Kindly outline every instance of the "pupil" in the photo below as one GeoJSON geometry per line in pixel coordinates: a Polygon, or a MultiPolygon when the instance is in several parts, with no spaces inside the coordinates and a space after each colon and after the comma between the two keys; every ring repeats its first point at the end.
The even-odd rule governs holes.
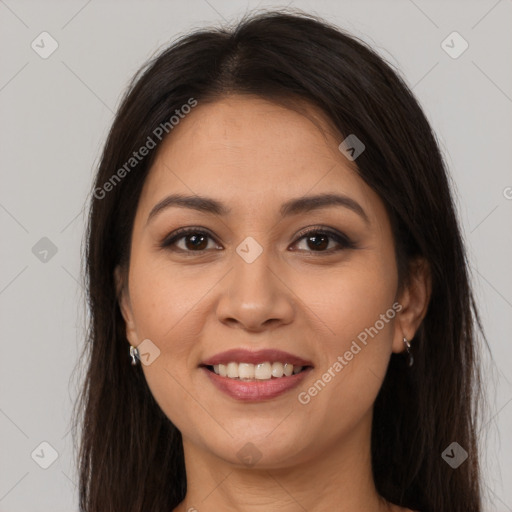
{"type": "Polygon", "coordinates": [[[325,249],[327,247],[328,243],[328,239],[329,238],[324,235],[314,235],[309,237],[309,240],[317,240],[313,243],[314,247],[319,248],[323,248],[325,249]],[[322,241],[317,241],[320,239],[322,239],[322,241]],[[325,241],[327,241],[327,245],[325,243],[325,241]]]}
{"type": "Polygon", "coordinates": [[[205,248],[204,242],[206,238],[204,235],[188,235],[187,239],[192,241],[191,245],[193,249],[201,249],[205,248]],[[202,239],[203,246],[202,244],[201,246],[201,240],[199,239],[202,239]],[[198,241],[199,240],[199,244],[197,243],[198,241]]]}
{"type": "MultiPolygon", "coordinates": [[[[194,235],[194,234],[186,236],[188,248],[197,249],[203,249],[207,246],[207,242],[205,246],[206,237],[203,235],[194,235]]],[[[324,235],[313,235],[308,237],[308,241],[313,243],[310,245],[317,249],[326,249],[328,245],[328,237],[324,235]]]]}

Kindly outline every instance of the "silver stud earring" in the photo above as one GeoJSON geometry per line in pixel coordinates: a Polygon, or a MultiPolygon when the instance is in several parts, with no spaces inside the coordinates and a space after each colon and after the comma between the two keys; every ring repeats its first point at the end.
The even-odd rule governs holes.
{"type": "Polygon", "coordinates": [[[138,349],[134,346],[130,345],[130,355],[132,359],[131,364],[132,366],[136,366],[138,364],[138,360],[140,360],[140,357],[138,349]]]}
{"type": "Polygon", "coordinates": [[[414,361],[413,355],[410,349],[411,345],[409,341],[404,336],[403,341],[406,346],[407,355],[407,359],[406,363],[408,367],[411,367],[413,365],[414,361]]]}

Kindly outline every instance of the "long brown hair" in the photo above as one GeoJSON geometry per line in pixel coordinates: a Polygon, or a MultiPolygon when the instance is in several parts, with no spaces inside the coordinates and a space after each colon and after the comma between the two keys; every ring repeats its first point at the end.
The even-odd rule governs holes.
{"type": "Polygon", "coordinates": [[[424,512],[481,512],[481,486],[477,440],[477,429],[482,391],[478,353],[479,341],[485,338],[470,284],[467,261],[446,169],[435,136],[421,108],[398,72],[364,42],[317,17],[293,9],[247,15],[233,27],[201,29],[183,36],[151,60],[134,78],[120,106],[107,139],[92,190],[84,259],[90,318],[83,357],[87,364],[84,386],[76,403],[76,425],[81,424],[79,459],[79,499],[81,512],[139,512],[171,510],[183,500],[187,489],[181,434],[154,401],[140,367],[131,367],[123,317],[119,309],[113,273],[117,264],[129,265],[131,231],[141,189],[159,147],[127,168],[132,154],[151,139],[159,146],[158,127],[165,126],[172,137],[169,118],[192,98],[201,105],[230,93],[251,94],[285,104],[308,102],[324,112],[341,135],[356,134],[367,147],[357,160],[358,175],[382,197],[392,222],[401,285],[407,282],[408,262],[417,255],[427,259],[432,272],[432,292],[428,312],[413,341],[414,367],[407,368],[401,355],[393,354],[374,408],[372,439],[372,467],[378,493],[393,503],[424,512]],[[455,470],[440,455],[454,440],[468,452],[469,458],[455,470]]]}

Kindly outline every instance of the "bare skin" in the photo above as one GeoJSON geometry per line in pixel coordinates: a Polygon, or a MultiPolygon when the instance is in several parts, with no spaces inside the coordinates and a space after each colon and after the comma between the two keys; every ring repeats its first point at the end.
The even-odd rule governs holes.
{"type": "Polygon", "coordinates": [[[128,276],[116,268],[119,296],[129,342],[135,346],[150,338],[161,354],[142,371],[159,406],[182,433],[187,477],[187,496],[173,512],[235,512],[405,511],[379,497],[372,477],[370,443],[373,404],[381,386],[391,354],[404,351],[403,336],[412,339],[426,313],[431,288],[427,265],[413,266],[410,285],[400,294],[390,221],[380,197],[354,172],[353,164],[337,149],[341,140],[318,110],[308,108],[318,125],[307,116],[255,97],[230,96],[213,104],[198,105],[172,132],[164,143],[145,182],[135,218],[128,276]],[[212,385],[199,363],[219,352],[238,347],[249,349],[278,348],[313,362],[314,367],[299,388],[264,402],[248,403],[227,396],[212,385]],[[350,208],[336,205],[281,218],[279,210],[287,200],[324,193],[346,194],[360,205],[368,220],[350,208]],[[173,193],[207,196],[222,202],[232,212],[223,216],[172,206],[147,219],[154,205],[173,193]],[[351,360],[307,403],[299,402],[299,392],[306,393],[346,353],[362,331],[374,325],[384,313],[388,319],[351,360]],[[355,243],[355,248],[341,246],[335,239],[327,238],[320,248],[300,233],[306,228],[323,228],[342,233],[355,243]],[[209,231],[203,245],[193,241],[191,235],[178,239],[172,247],[162,248],[159,243],[182,226],[209,231]],[[263,249],[260,255],[249,264],[235,250],[249,236],[263,249]],[[249,442],[256,446],[260,457],[255,465],[246,466],[236,454],[249,442]],[[401,307],[391,319],[387,313],[397,302],[401,307]]]}

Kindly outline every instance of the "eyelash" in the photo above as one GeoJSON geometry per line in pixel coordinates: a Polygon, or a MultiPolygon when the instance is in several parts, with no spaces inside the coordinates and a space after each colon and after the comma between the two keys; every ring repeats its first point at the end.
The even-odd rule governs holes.
{"type": "MultiPolygon", "coordinates": [[[[329,255],[343,250],[356,248],[356,244],[349,238],[345,235],[332,230],[319,227],[314,227],[300,232],[297,239],[294,244],[309,236],[316,235],[326,236],[337,242],[342,248],[319,251],[308,250],[307,252],[329,255]]],[[[193,253],[205,253],[206,249],[195,251],[187,249],[176,249],[172,247],[176,242],[190,234],[203,235],[215,240],[211,234],[203,229],[190,227],[192,228],[181,228],[167,236],[161,243],[159,247],[172,251],[186,253],[193,256],[193,253]]]]}

